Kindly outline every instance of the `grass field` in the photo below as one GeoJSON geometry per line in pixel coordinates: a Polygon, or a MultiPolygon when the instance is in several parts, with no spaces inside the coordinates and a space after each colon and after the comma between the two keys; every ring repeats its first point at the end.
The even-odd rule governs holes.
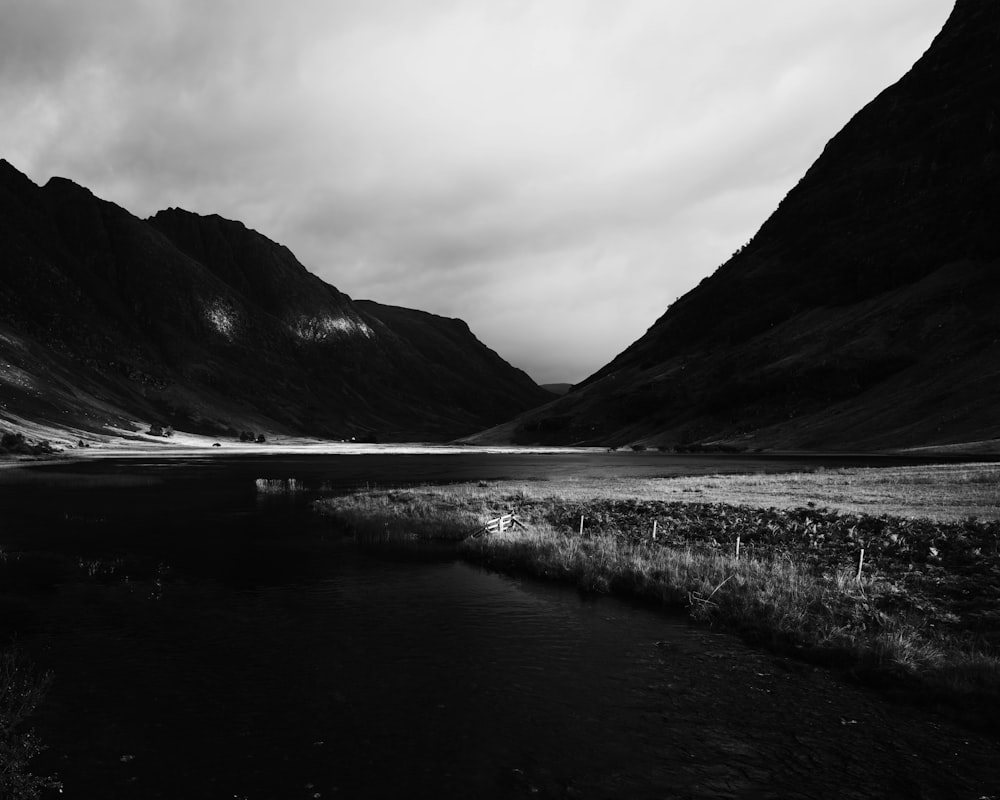
{"type": "Polygon", "coordinates": [[[998,466],[991,465],[947,466],[843,470],[798,474],[599,481],[505,482],[372,490],[320,502],[320,510],[333,516],[364,542],[389,543],[452,540],[463,557],[503,571],[527,573],[572,583],[587,591],[616,593],[688,610],[694,619],[739,631],[752,640],[815,661],[839,665],[868,680],[913,690],[925,698],[937,698],[988,723],[1000,708],[1000,527],[997,504],[998,466]],[[486,520],[506,512],[516,513],[528,529],[477,536],[486,520]]]}
{"type": "Polygon", "coordinates": [[[856,468],[770,475],[719,475],[707,480],[695,478],[678,478],[652,483],[644,489],[651,492],[662,491],[668,496],[695,494],[705,501],[789,508],[814,504],[844,512],[926,518],[939,521],[956,521],[974,517],[981,520],[1000,520],[1000,463],[882,468],[856,468]]]}

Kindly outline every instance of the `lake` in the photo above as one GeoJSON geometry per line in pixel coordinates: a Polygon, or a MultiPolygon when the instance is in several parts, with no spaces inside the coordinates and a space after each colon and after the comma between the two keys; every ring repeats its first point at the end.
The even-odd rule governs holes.
{"type": "Polygon", "coordinates": [[[911,462],[854,457],[776,458],[597,453],[565,455],[286,456],[103,460],[50,465],[0,476],[0,545],[8,555],[0,570],[0,635],[5,643],[14,635],[39,668],[52,670],[55,682],[32,722],[49,750],[35,761],[35,772],[59,772],[66,797],[179,798],[510,797],[591,798],[1000,797],[999,744],[935,714],[853,685],[843,676],[745,646],[740,640],[649,607],[475,568],[439,549],[405,556],[361,548],[307,508],[311,497],[357,486],[477,479],[663,475],[911,462]],[[297,478],[308,490],[295,496],[257,496],[255,479],[297,478]]]}

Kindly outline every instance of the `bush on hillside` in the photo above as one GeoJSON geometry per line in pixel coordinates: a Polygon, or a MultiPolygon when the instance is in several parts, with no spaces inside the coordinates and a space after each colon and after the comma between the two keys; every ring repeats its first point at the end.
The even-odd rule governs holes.
{"type": "Polygon", "coordinates": [[[0,436],[0,453],[18,455],[45,455],[56,451],[46,439],[33,444],[28,441],[22,433],[14,433],[8,432],[0,436]]]}
{"type": "Polygon", "coordinates": [[[169,425],[165,425],[158,423],[152,423],[147,432],[148,435],[160,437],[170,437],[174,435],[174,429],[169,425]]]}

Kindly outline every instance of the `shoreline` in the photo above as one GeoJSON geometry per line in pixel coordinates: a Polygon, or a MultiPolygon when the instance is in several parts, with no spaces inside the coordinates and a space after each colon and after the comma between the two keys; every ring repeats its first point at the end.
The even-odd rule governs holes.
{"type": "MultiPolygon", "coordinates": [[[[526,574],[570,584],[584,591],[636,598],[666,609],[684,609],[694,621],[730,630],[757,646],[843,671],[857,680],[918,702],[937,704],[971,724],[1000,734],[1000,522],[843,512],[813,504],[782,508],[773,503],[739,504],[678,497],[661,491],[664,483],[706,480],[695,478],[615,482],[500,482],[369,490],[317,501],[314,506],[367,546],[419,550],[427,541],[448,540],[459,558],[510,574],[526,574]],[[513,511],[528,529],[477,535],[486,520],[513,511]]],[[[995,478],[993,465],[983,465],[972,473],[991,483],[995,478]]],[[[762,476],[723,476],[735,484],[762,476]]],[[[927,489],[928,484],[916,482],[899,489],[927,489]]],[[[765,478],[789,481],[787,475],[765,478]]]]}
{"type": "Polygon", "coordinates": [[[888,451],[823,451],[785,450],[732,453],[710,451],[695,453],[581,446],[509,445],[477,445],[449,442],[409,442],[375,443],[346,442],[305,437],[276,437],[263,444],[180,433],[169,439],[134,433],[127,438],[112,436],[93,439],[84,446],[58,441],[50,452],[39,454],[0,451],[0,471],[4,468],[126,458],[173,458],[255,456],[364,455],[461,455],[494,454],[535,455],[586,454],[612,457],[687,460],[694,464],[709,461],[729,463],[815,461],[815,470],[838,469],[836,462],[885,462],[886,466],[907,465],[969,465],[1000,464],[1000,455],[989,453],[943,453],[888,451]]]}
{"type": "Polygon", "coordinates": [[[325,439],[312,436],[285,434],[268,434],[265,443],[247,442],[220,434],[210,435],[175,430],[168,436],[152,435],[150,423],[133,419],[130,428],[107,426],[100,431],[64,428],[11,415],[0,416],[0,433],[22,436],[28,446],[48,445],[53,449],[51,453],[28,455],[7,452],[0,448],[0,469],[15,464],[33,464],[105,458],[160,457],[164,458],[248,454],[262,455],[451,454],[513,453],[532,454],[586,453],[630,456],[725,459],[737,464],[742,460],[838,459],[899,461],[913,463],[939,463],[1000,462],[1000,439],[987,440],[945,445],[930,445],[869,451],[857,450],[795,450],[775,449],[733,450],[718,446],[705,446],[696,450],[676,450],[636,446],[552,445],[478,444],[461,439],[450,441],[416,441],[373,443],[325,439]]]}
{"type": "Polygon", "coordinates": [[[201,437],[212,443],[176,441],[148,438],[95,443],[85,447],[71,446],[44,455],[0,454],[0,469],[86,462],[104,459],[151,458],[164,459],[263,456],[444,455],[511,454],[533,455],[603,453],[604,448],[562,447],[478,446],[429,443],[388,443],[384,444],[356,443],[289,437],[262,444],[223,440],[218,447],[210,437],[201,437]]]}

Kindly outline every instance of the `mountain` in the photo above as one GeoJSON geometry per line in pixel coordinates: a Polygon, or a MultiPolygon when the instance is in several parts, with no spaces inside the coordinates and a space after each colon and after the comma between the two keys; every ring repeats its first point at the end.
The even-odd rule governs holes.
{"type": "Polygon", "coordinates": [[[565,396],[475,439],[522,442],[823,448],[891,448],[1000,438],[1000,146],[1000,5],[993,0],[959,0],[942,31],[911,70],[850,120],[745,247],[667,310],[640,339],[565,396]]]}
{"type": "Polygon", "coordinates": [[[542,384],[541,387],[546,390],[556,395],[562,396],[569,392],[574,385],[570,383],[550,383],[548,384],[542,384]]]}
{"type": "Polygon", "coordinates": [[[237,222],[171,208],[143,221],[70,181],[55,177],[42,188],[0,159],[0,418],[96,431],[145,419],[196,432],[223,433],[247,429],[341,437],[377,437],[381,440],[446,439],[495,423],[551,397],[477,339],[464,323],[426,313],[357,302],[307,271],[288,249],[237,222]]]}

